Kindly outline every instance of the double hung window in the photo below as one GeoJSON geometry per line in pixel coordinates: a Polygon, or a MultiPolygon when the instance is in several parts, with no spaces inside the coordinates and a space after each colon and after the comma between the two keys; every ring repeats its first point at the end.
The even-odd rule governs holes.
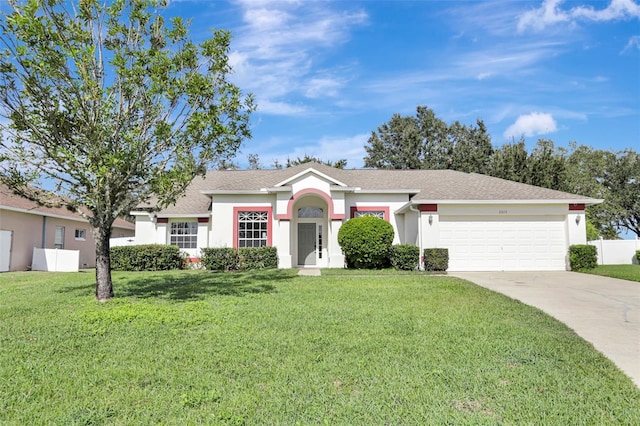
{"type": "Polygon", "coordinates": [[[187,249],[192,248],[197,248],[197,240],[198,222],[172,222],[170,228],[170,244],[178,246],[178,247],[187,249]]]}

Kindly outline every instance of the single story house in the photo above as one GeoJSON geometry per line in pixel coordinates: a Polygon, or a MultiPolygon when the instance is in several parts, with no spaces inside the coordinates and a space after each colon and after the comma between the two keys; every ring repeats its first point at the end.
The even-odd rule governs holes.
{"type": "MultiPolygon", "coordinates": [[[[50,208],[39,206],[34,202],[16,195],[6,186],[0,185],[0,271],[9,271],[28,270],[32,264],[33,248],[79,250],[79,268],[95,267],[95,243],[90,225],[87,220],[80,215],[65,208],[50,208]]],[[[118,218],[111,233],[115,237],[126,237],[134,235],[134,224],[118,218]]]]}
{"type": "Polygon", "coordinates": [[[583,196],[537,187],[478,174],[446,170],[342,170],[315,163],[306,163],[291,168],[269,170],[209,171],[205,177],[194,180],[182,198],[162,211],[155,212],[141,207],[135,212],[136,244],[154,243],[178,245],[192,257],[199,257],[202,247],[242,247],[277,246],[280,267],[344,267],[344,257],[337,241],[338,230],[348,219],[362,215],[375,215],[391,223],[395,231],[394,244],[409,243],[424,248],[449,248],[449,271],[566,270],[569,245],[586,243],[585,206],[603,201],[583,196]]]}

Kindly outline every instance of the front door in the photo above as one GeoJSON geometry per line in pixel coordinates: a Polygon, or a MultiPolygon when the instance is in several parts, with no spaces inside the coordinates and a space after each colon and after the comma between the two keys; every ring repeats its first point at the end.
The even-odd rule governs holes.
{"type": "Polygon", "coordinates": [[[316,223],[298,223],[298,265],[316,265],[316,223]]]}

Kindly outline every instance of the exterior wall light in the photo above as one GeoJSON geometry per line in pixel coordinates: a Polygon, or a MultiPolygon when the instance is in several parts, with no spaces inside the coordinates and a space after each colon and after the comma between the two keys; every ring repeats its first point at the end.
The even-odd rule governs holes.
{"type": "Polygon", "coordinates": [[[582,215],[577,215],[575,221],[577,226],[578,225],[580,224],[581,216],[582,215]]]}
{"type": "Polygon", "coordinates": [[[428,220],[429,225],[432,225],[433,221],[433,216],[431,215],[429,215],[428,220]]]}

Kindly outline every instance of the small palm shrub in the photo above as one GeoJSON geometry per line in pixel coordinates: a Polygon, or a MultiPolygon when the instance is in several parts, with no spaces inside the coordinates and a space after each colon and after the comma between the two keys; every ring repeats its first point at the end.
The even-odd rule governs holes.
{"type": "Polygon", "coordinates": [[[390,258],[390,263],[395,269],[402,270],[414,270],[418,268],[419,264],[420,250],[416,245],[410,244],[401,244],[392,246],[390,258]]]}
{"type": "Polygon", "coordinates": [[[569,259],[570,269],[573,271],[582,271],[596,268],[597,264],[597,249],[595,246],[586,244],[582,245],[572,245],[569,249],[569,259]]]}
{"type": "Polygon", "coordinates": [[[348,268],[367,269],[378,269],[383,268],[389,265],[390,255],[394,234],[393,228],[390,223],[377,217],[369,216],[362,216],[348,220],[343,224],[338,233],[338,242],[345,256],[348,268]]]}

